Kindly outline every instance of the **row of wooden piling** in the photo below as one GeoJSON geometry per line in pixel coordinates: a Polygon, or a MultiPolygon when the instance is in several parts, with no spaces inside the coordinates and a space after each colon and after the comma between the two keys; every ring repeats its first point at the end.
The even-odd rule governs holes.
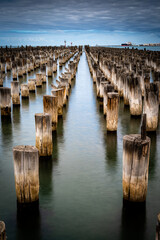
{"type": "Polygon", "coordinates": [[[65,82],[61,81],[57,81],[58,87],[53,85],[53,89],[51,95],[43,95],[43,113],[39,113],[35,114],[36,141],[35,146],[17,146],[13,148],[14,169],[15,175],[15,182],[17,199],[18,203],[22,204],[33,203],[39,200],[39,157],[48,157],[52,156],[53,149],[52,136],[52,131],[56,131],[58,120],[58,116],[62,116],[63,112],[63,107],[66,103],[66,97],[69,97],[69,93],[71,86],[70,79],[71,81],[74,79],[76,72],[81,53],[80,51],[74,58],[74,60],[69,62],[68,68],[64,74],[65,82]],[[68,73],[71,73],[71,78],[72,79],[68,78],[68,73]]]}
{"type": "MultiPolygon", "coordinates": [[[[47,74],[46,70],[46,66],[48,63],[48,61],[45,61],[45,64],[43,61],[43,65],[40,65],[40,73],[37,73],[36,75],[36,79],[29,79],[27,84],[21,84],[21,86],[19,81],[15,81],[15,78],[11,83],[11,88],[0,87],[0,99],[1,115],[10,116],[11,114],[11,99],[12,97],[12,101],[13,107],[19,105],[20,105],[20,94],[22,98],[29,98],[29,93],[31,92],[35,92],[37,87],[39,88],[42,87],[43,84],[46,83],[46,74],[47,74]]],[[[70,59],[77,53],[78,49],[74,49],[76,50],[69,52],[66,56],[65,54],[62,58],[64,57],[64,64],[70,59]]],[[[57,60],[53,61],[56,62],[56,68],[53,63],[52,67],[53,68],[49,70],[49,75],[54,72],[57,71],[57,60]]],[[[49,62],[51,61],[50,59],[49,62]]]]}
{"type": "Polygon", "coordinates": [[[71,52],[73,57],[75,51],[78,47],[70,47],[66,48],[62,47],[27,47],[27,45],[24,49],[24,47],[18,48],[1,48],[0,51],[0,86],[3,86],[3,81],[7,72],[12,71],[12,76],[13,80],[15,80],[19,78],[17,77],[22,77],[28,73],[29,73],[38,68],[42,68],[41,69],[43,73],[43,68],[47,63],[48,71],[47,73],[49,77],[50,76],[52,75],[52,72],[56,72],[57,68],[57,60],[59,57],[59,65],[61,66],[69,60],[71,54],[71,52]]]}
{"type": "MultiPolygon", "coordinates": [[[[144,203],[146,200],[148,184],[149,161],[151,140],[146,135],[146,131],[156,131],[158,124],[159,101],[160,71],[160,53],[152,53],[152,52],[115,49],[93,48],[86,46],[85,51],[91,75],[92,75],[93,81],[96,85],[97,96],[101,105],[103,104],[103,112],[106,117],[106,125],[107,131],[116,131],[118,122],[118,98],[123,97],[125,105],[129,105],[131,115],[136,116],[143,115],[141,129],[141,134],[134,134],[123,136],[123,177],[122,182],[124,203],[144,203]],[[154,74],[155,78],[153,83],[150,83],[150,78],[151,70],[154,74]]],[[[160,240],[160,215],[159,213],[156,229],[156,240],[160,240]]]]}
{"type": "Polygon", "coordinates": [[[89,66],[93,76],[93,82],[96,83],[97,89],[97,96],[101,98],[104,91],[104,87],[107,83],[107,81],[114,86],[114,90],[118,92],[120,98],[124,98],[124,105],[129,106],[130,110],[130,114],[133,116],[141,116],[142,113],[145,113],[147,117],[146,120],[147,127],[147,131],[156,131],[158,124],[158,119],[160,99],[160,93],[159,89],[160,85],[160,56],[159,52],[148,51],[144,51],[129,49],[120,49],[108,48],[90,47],[86,46],[87,58],[89,58],[89,66]]]}
{"type": "MultiPolygon", "coordinates": [[[[80,58],[82,52],[81,49],[74,48],[70,53],[62,55],[59,55],[57,50],[55,56],[56,60],[56,67],[49,62],[52,67],[47,70],[50,76],[49,69],[52,73],[57,71],[57,58],[59,57],[61,62],[58,67],[60,67],[66,63],[70,58],[74,57],[72,61],[69,62],[68,67],[65,71],[59,78],[56,82],[56,86],[52,84],[52,88],[51,95],[43,95],[43,113],[39,113],[35,114],[36,141],[35,146],[29,146],[21,145],[13,147],[14,175],[15,173],[15,184],[17,199],[17,204],[23,206],[37,206],[39,199],[39,157],[50,157],[53,151],[52,132],[56,131],[58,122],[58,117],[62,117],[63,113],[63,108],[67,103],[71,89],[71,84],[75,77],[78,65],[80,58]]],[[[1,114],[6,116],[10,116],[11,110],[11,96],[13,105],[20,105],[20,87],[19,82],[15,80],[11,82],[11,89],[2,87],[0,89],[0,100],[1,114]]],[[[36,87],[42,87],[42,84],[45,83],[46,77],[46,70],[45,65],[49,63],[44,62],[43,69],[41,65],[40,67],[41,73],[36,74],[36,79],[29,79],[27,84],[21,84],[21,97],[29,97],[29,92],[35,92],[36,87]]],[[[0,239],[6,240],[5,226],[4,222],[0,222],[0,239]]],[[[64,51],[66,52],[66,48],[64,51]]]]}
{"type": "MultiPolygon", "coordinates": [[[[142,130],[142,134],[136,134],[128,135],[124,136],[123,141],[123,199],[130,202],[144,202],[146,199],[148,180],[149,157],[150,151],[150,138],[146,136],[146,114],[143,115],[142,130]]],[[[99,62],[95,64],[95,60],[92,53],[86,49],[86,54],[88,62],[89,68],[93,78],[93,82],[96,83],[97,95],[100,101],[100,104],[103,104],[103,111],[106,116],[106,121],[107,131],[116,131],[118,123],[118,109],[119,97],[121,96],[121,92],[115,86],[115,82],[105,74],[99,66],[99,62]]],[[[133,94],[137,91],[136,87],[132,85],[132,90],[133,94]]]]}
{"type": "Polygon", "coordinates": [[[97,84],[96,85],[96,90],[98,99],[99,98],[101,106],[102,104],[103,106],[103,112],[106,117],[106,127],[107,131],[117,131],[118,123],[118,113],[119,99],[119,95],[116,91],[115,93],[114,85],[110,83],[106,77],[104,75],[101,70],[97,68],[95,70],[95,66],[92,63],[92,58],[90,54],[86,51],[86,55],[88,63],[89,68],[93,79],[93,83],[97,84]]]}

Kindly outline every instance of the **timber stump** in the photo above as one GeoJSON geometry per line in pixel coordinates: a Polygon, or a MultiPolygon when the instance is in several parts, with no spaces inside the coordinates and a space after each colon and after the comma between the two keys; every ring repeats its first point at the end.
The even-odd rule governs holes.
{"type": "Polygon", "coordinates": [[[52,140],[52,126],[51,115],[44,113],[38,113],[36,114],[35,115],[35,119],[36,137],[36,146],[39,151],[39,155],[40,157],[43,156],[45,157],[53,155],[52,154],[53,149],[52,140]]]}
{"type": "Polygon", "coordinates": [[[51,115],[52,125],[52,131],[55,131],[57,129],[58,117],[58,97],[53,96],[49,95],[44,95],[43,98],[43,109],[44,113],[47,113],[51,115]]]}
{"type": "Polygon", "coordinates": [[[147,190],[148,182],[148,170],[149,166],[150,144],[150,139],[151,138],[147,137],[143,140],[139,134],[130,134],[132,135],[127,135],[123,137],[123,196],[124,200],[126,200],[132,202],[144,202],[146,199],[147,190]]]}
{"type": "Polygon", "coordinates": [[[28,146],[20,145],[13,148],[14,171],[15,177],[15,184],[17,199],[18,203],[24,204],[33,203],[39,200],[39,157],[38,150],[37,148],[33,146],[28,146]]]}
{"type": "Polygon", "coordinates": [[[0,87],[0,99],[1,115],[4,116],[9,116],[10,118],[11,112],[11,89],[6,87],[0,87]]]}
{"type": "Polygon", "coordinates": [[[6,240],[6,232],[5,223],[2,221],[0,221],[0,240],[6,240]]]}
{"type": "Polygon", "coordinates": [[[107,131],[117,131],[118,123],[118,114],[119,98],[119,94],[114,92],[110,92],[106,95],[108,96],[107,101],[106,119],[106,123],[107,131]]]}

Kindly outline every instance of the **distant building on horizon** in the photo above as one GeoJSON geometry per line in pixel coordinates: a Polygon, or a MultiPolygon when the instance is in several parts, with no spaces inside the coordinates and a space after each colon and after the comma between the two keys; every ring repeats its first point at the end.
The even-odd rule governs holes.
{"type": "Polygon", "coordinates": [[[132,46],[132,43],[130,42],[126,42],[128,43],[122,43],[121,46],[132,46]]]}

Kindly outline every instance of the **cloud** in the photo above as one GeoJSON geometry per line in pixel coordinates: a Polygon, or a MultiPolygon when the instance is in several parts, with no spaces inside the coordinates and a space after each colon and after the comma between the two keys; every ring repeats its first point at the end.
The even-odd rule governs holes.
{"type": "Polygon", "coordinates": [[[158,37],[160,32],[160,16],[159,12],[160,6],[160,1],[152,0],[136,0],[131,2],[127,0],[117,0],[113,1],[109,0],[92,0],[88,1],[80,0],[79,1],[73,0],[61,0],[57,1],[53,0],[13,0],[0,0],[0,6],[1,12],[0,16],[1,30],[5,36],[10,36],[16,34],[37,34],[55,34],[55,30],[62,34],[67,34],[75,31],[81,31],[81,34],[86,31],[103,32],[107,31],[112,32],[119,31],[119,34],[129,33],[130,32],[142,34],[143,33],[152,33],[158,37]]]}

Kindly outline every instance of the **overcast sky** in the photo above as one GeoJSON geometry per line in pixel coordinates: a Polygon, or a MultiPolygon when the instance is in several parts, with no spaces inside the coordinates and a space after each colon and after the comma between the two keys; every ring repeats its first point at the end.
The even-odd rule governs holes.
{"type": "Polygon", "coordinates": [[[61,0],[57,1],[53,0],[4,0],[0,0],[0,7],[1,11],[0,16],[0,45],[24,45],[28,44],[35,45],[59,45],[64,44],[65,39],[69,45],[72,41],[75,44],[86,44],[97,45],[120,44],[124,42],[130,41],[134,43],[139,43],[160,42],[160,0],[134,0],[130,1],[123,0],[119,1],[103,0],[98,1],[94,0],[87,1],[81,0],[61,0]]]}

